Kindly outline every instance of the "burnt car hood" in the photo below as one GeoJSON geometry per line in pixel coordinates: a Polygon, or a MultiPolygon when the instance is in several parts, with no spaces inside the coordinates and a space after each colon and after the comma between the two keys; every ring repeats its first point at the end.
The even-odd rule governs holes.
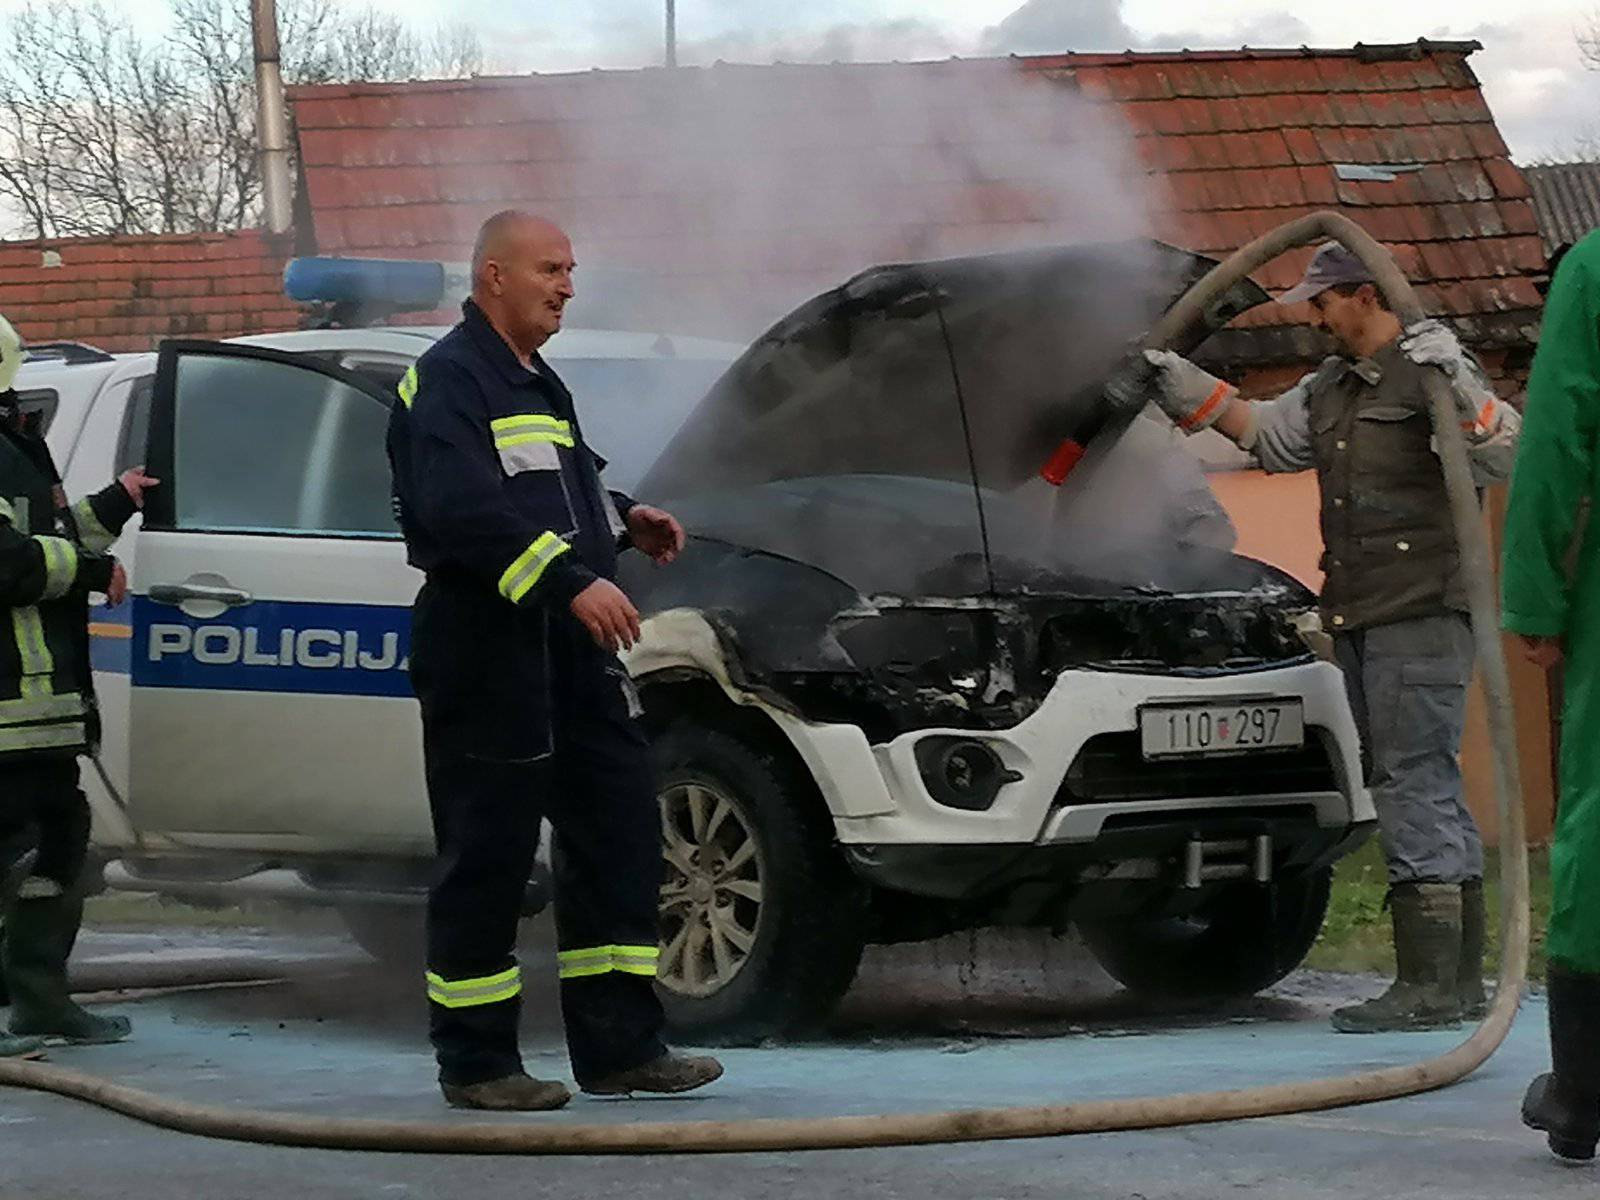
{"type": "MultiPolygon", "coordinates": [[[[707,614],[730,645],[747,683],[813,717],[876,722],[874,736],[929,720],[981,725],[1010,723],[1036,705],[1059,671],[1076,666],[1168,671],[1250,670],[1305,655],[1290,623],[1311,595],[1275,569],[1233,554],[1234,530],[1179,436],[1158,420],[1113,421],[1097,443],[1094,467],[1056,489],[1038,476],[1059,445],[1105,417],[1104,384],[1144,332],[1212,262],[1156,242],[1071,247],[876,268],[802,306],[755,342],[713,387],[638,486],[639,497],[671,507],[691,532],[690,545],[672,569],[657,572],[636,556],[624,556],[623,584],[647,612],[688,606],[707,614]]],[[[1186,351],[1266,294],[1246,283],[1174,343],[1186,351]]]]}
{"type": "MultiPolygon", "coordinates": [[[[1232,579],[1197,576],[1190,548],[1229,549],[1234,533],[1199,469],[1168,428],[1147,420],[1109,434],[1094,467],[1064,488],[1052,488],[1038,476],[1059,445],[1104,418],[1104,383],[1143,333],[1214,262],[1154,241],[1064,247],[874,268],[801,306],[755,342],[714,385],[638,486],[639,496],[670,505],[701,535],[817,565],[861,591],[954,596],[1082,589],[1086,581],[1124,587],[1187,590],[1232,586],[1232,579]]],[[[1185,351],[1267,295],[1252,283],[1240,284],[1176,342],[1185,351]]]]}

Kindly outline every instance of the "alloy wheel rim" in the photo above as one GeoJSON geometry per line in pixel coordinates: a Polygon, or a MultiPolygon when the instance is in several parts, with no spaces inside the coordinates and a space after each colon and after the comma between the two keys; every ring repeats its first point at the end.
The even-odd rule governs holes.
{"type": "Polygon", "coordinates": [[[713,784],[687,782],[668,787],[659,796],[665,870],[660,895],[662,951],[658,968],[658,982],[669,990],[686,996],[707,997],[728,986],[745,966],[754,948],[761,920],[765,866],[761,848],[742,806],[713,784]]]}

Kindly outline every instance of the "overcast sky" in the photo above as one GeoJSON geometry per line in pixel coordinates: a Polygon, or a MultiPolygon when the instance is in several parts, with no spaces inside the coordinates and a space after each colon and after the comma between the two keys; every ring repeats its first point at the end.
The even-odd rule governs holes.
{"type": "MultiPolygon", "coordinates": [[[[1285,0],[1048,0],[677,0],[682,62],[934,58],[957,54],[1256,46],[1334,46],[1431,38],[1478,39],[1486,48],[1471,58],[1504,135],[1519,160],[1574,154],[1584,138],[1600,134],[1600,73],[1585,70],[1574,35],[1593,19],[1599,0],[1347,0],[1295,8],[1285,0]]],[[[634,67],[660,62],[663,0],[372,0],[424,29],[448,19],[461,19],[478,30],[497,70],[512,72],[634,67]]],[[[164,21],[165,0],[124,0],[120,5],[153,30],[164,21]]],[[[21,0],[0,0],[0,10],[17,7],[21,0]]]]}

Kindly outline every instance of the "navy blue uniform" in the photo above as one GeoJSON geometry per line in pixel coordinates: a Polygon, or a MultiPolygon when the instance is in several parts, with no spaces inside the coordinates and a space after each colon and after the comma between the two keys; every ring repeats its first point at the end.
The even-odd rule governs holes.
{"type": "Polygon", "coordinates": [[[516,1039],[522,981],[513,946],[542,817],[555,827],[556,912],[563,1012],[574,1073],[579,1084],[640,1065],[666,1052],[659,1036],[663,1017],[654,989],[661,856],[655,794],[635,693],[622,665],[570,614],[569,601],[597,578],[613,579],[628,498],[602,489],[599,460],[584,443],[571,395],[545,361],[528,370],[469,299],[462,322],[424,355],[402,381],[388,436],[396,509],[412,563],[427,575],[414,607],[411,677],[422,708],[427,781],[439,858],[428,906],[427,943],[431,1031],[443,1083],[468,1086],[522,1070],[516,1039]]]}

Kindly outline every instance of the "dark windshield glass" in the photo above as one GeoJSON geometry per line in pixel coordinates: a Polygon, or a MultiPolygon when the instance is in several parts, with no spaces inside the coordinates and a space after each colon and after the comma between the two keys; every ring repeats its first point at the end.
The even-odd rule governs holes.
{"type": "Polygon", "coordinates": [[[609,487],[631,492],[728,364],[725,360],[702,359],[552,358],[549,362],[573,394],[586,442],[607,460],[605,479],[609,487]]]}

